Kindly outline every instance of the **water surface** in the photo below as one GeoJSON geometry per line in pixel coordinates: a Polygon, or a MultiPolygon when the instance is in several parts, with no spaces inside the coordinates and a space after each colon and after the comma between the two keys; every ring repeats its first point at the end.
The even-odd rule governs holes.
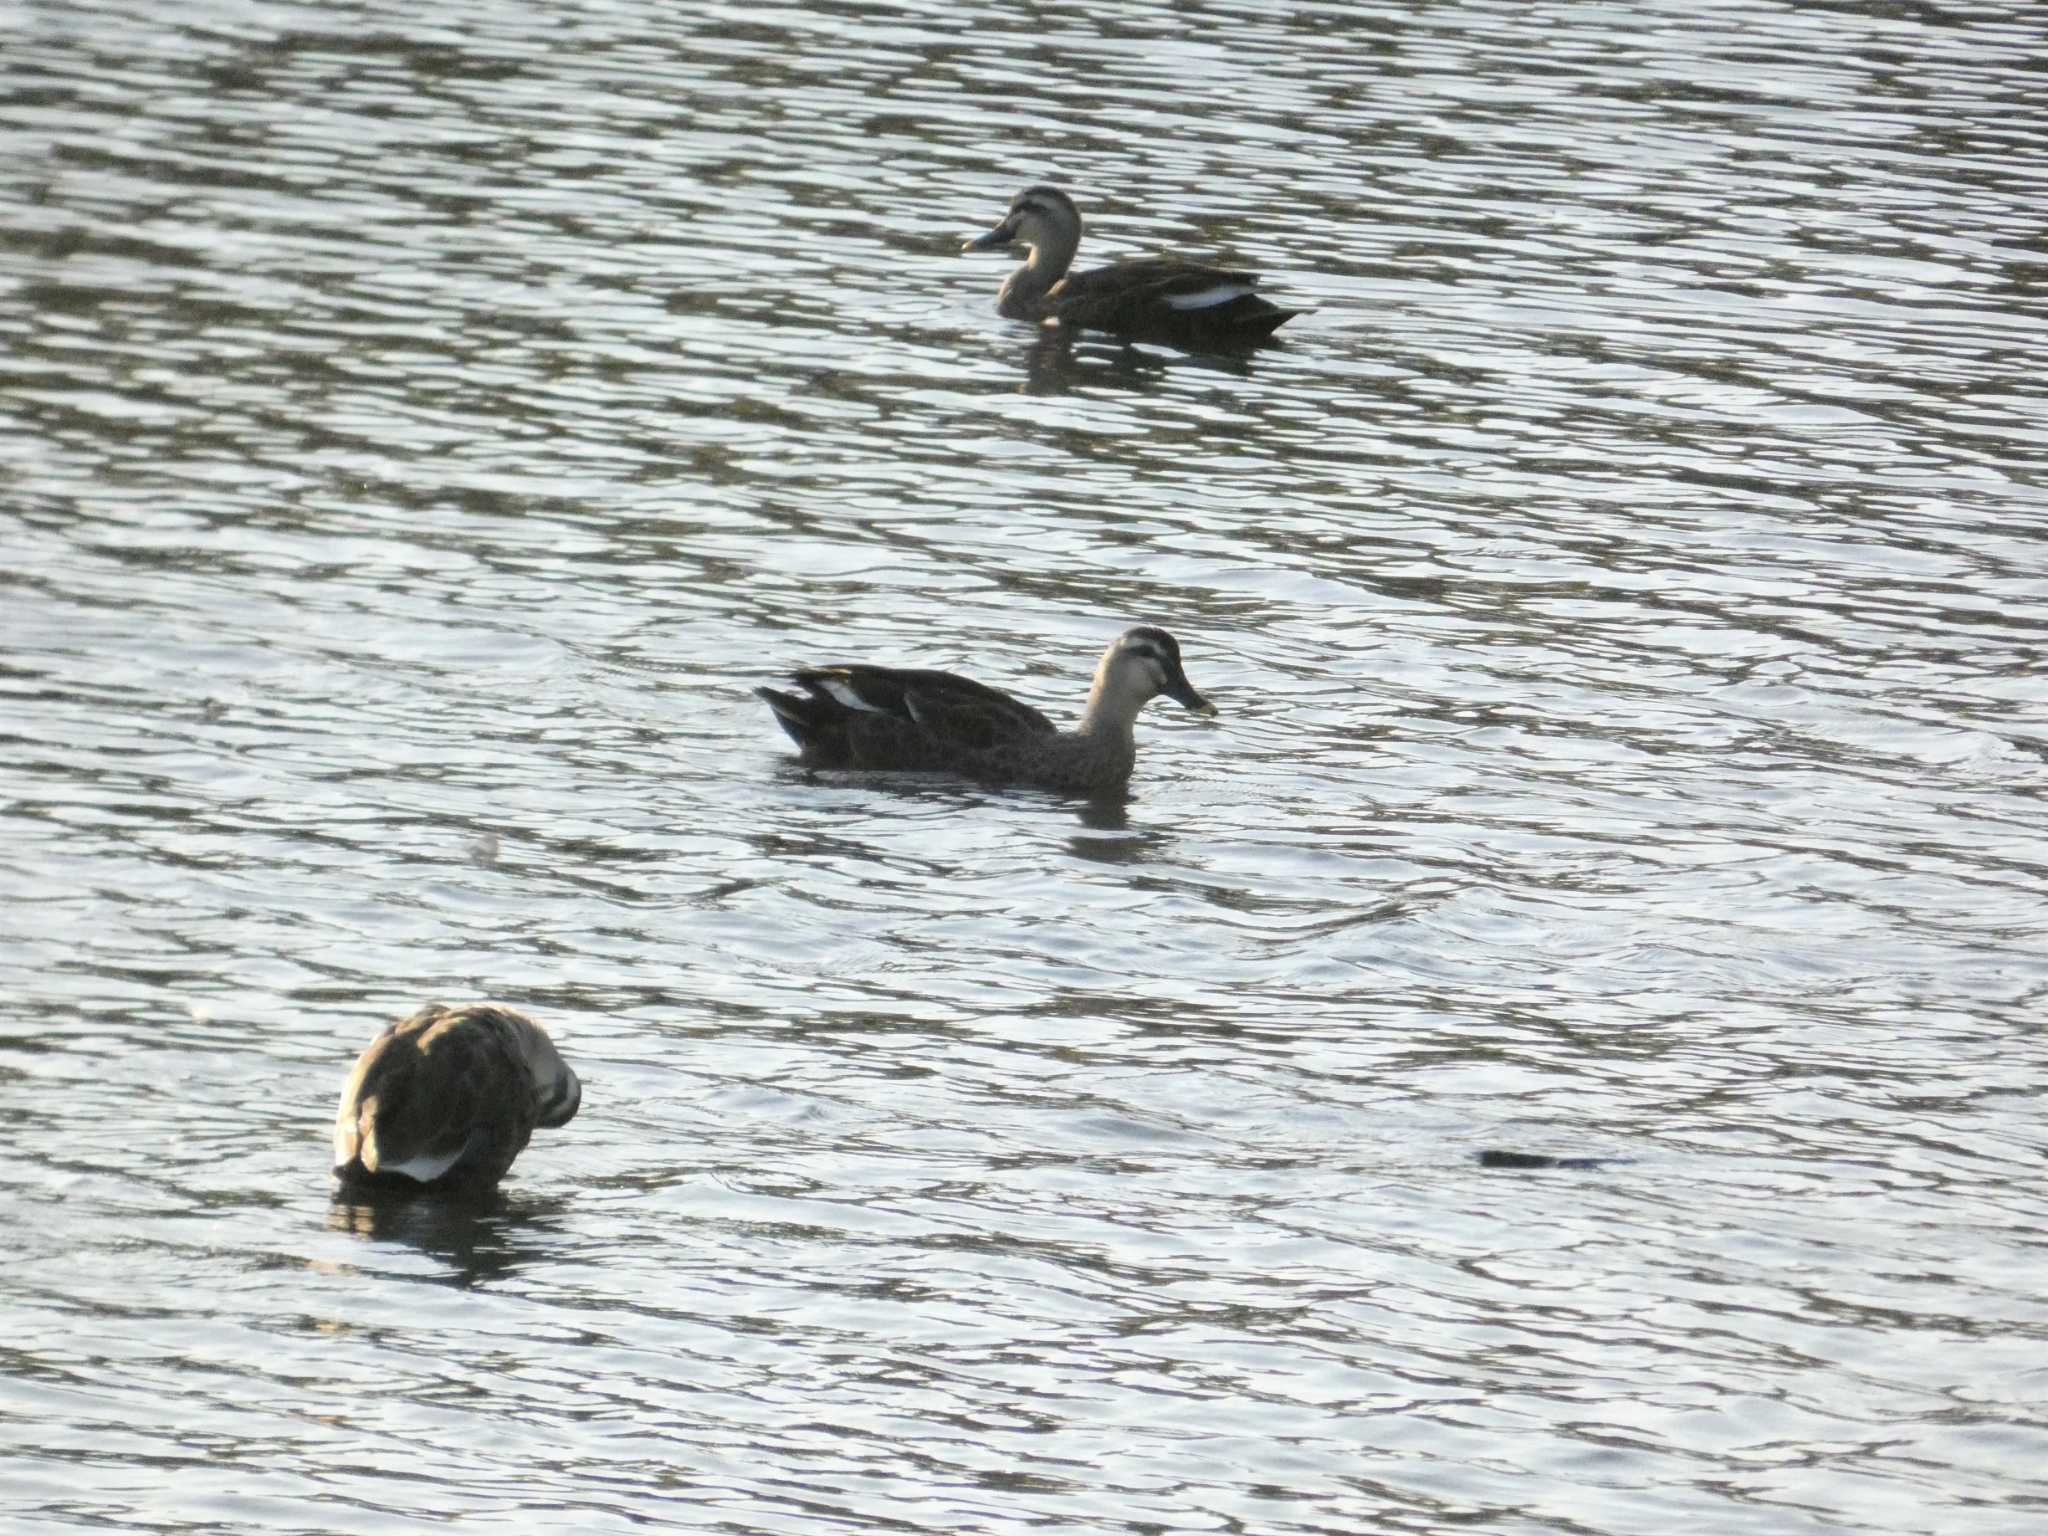
{"type": "Polygon", "coordinates": [[[439,1519],[543,1529],[1613,1533],[2031,1532],[2048,1500],[2041,1109],[2048,946],[2043,573],[2040,30],[2019,12],[1848,5],[774,7],[82,3],[14,5],[0,56],[0,900],[0,1208],[16,1250],[0,1281],[0,1513],[21,1530],[379,1531],[439,1519]],[[1066,714],[1104,642],[1138,619],[1171,627],[1217,722],[1154,706],[1128,803],[800,772],[751,688],[808,659],[956,666],[1066,714]],[[326,1123],[350,1059],[381,1023],[429,997],[530,1007],[586,1082],[584,1114],[534,1142],[490,1211],[366,1210],[330,1199],[326,1123]],[[956,252],[1034,180],[1068,185],[1092,219],[1083,258],[1175,248],[1256,267],[1306,315],[1249,362],[1044,341],[992,313],[1003,263],[956,252]],[[1626,1159],[1576,1175],[1482,1170],[1496,1146],[1626,1159]]]}

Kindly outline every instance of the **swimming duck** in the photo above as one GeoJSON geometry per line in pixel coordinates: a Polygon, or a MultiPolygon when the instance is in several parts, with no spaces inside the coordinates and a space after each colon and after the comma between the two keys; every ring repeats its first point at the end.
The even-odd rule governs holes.
{"type": "Polygon", "coordinates": [[[1218,269],[1171,257],[1126,261],[1077,273],[1068,272],[1084,228],[1073,200],[1057,188],[1040,184],[1018,192],[1001,224],[964,244],[965,251],[1002,250],[1021,245],[1028,252],[1026,263],[1011,273],[999,291],[998,313],[1007,318],[1106,332],[1128,341],[1151,340],[1192,350],[1249,348],[1267,340],[1276,328],[1302,311],[1282,309],[1256,294],[1256,273],[1218,269]]]}
{"type": "Polygon", "coordinates": [[[1040,711],[986,685],[942,671],[846,664],[804,669],[792,675],[805,694],[756,689],[801,751],[800,762],[811,767],[949,771],[984,780],[1026,784],[1083,794],[1114,792],[1128,782],[1135,760],[1134,720],[1146,704],[1161,693],[1202,716],[1217,713],[1185,678],[1177,642],[1162,629],[1139,625],[1118,636],[1102,655],[1077,729],[1062,732],[1040,711]]]}
{"type": "Polygon", "coordinates": [[[491,1004],[427,1005],[379,1033],[359,1056],[341,1096],[334,1132],[334,1172],[345,1190],[415,1190],[478,1195],[493,1188],[527,1144],[535,1128],[564,1126],[580,1108],[580,1083],[538,1023],[509,1008],[491,1004]]]}

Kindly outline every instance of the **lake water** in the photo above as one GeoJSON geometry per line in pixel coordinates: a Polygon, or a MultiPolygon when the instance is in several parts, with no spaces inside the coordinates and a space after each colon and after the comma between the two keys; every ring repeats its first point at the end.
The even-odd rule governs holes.
{"type": "Polygon", "coordinates": [[[739,5],[52,1],[0,6],[0,1221],[0,1520],[9,1530],[967,1532],[2033,1533],[2048,1516],[2048,1010],[2047,146],[2039,14],[1903,4],[739,5]],[[1104,642],[1134,621],[1170,627],[1217,721],[1154,705],[1125,805],[927,780],[805,776],[752,688],[807,660],[953,666],[1071,716],[1104,642]],[[486,997],[533,1010],[585,1080],[583,1115],[536,1139],[486,1212],[337,1205],[326,1168],[334,1095],[369,1035],[424,1000],[486,997]],[[1091,218],[1082,261],[1174,248],[1255,267],[1305,315],[1248,362],[1042,341],[993,313],[1004,262],[957,252],[1033,181],[1068,186],[1091,218]],[[1624,1158],[1590,1173],[1482,1169],[1487,1148],[1624,1158]]]}

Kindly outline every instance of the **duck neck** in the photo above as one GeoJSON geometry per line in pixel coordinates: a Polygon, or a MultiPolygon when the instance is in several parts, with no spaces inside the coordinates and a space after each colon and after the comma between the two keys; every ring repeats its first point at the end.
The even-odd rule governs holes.
{"type": "Polygon", "coordinates": [[[1131,697],[1128,693],[1110,688],[1108,677],[1098,676],[1093,684],[1075,734],[1099,741],[1105,741],[1129,748],[1134,746],[1134,722],[1145,701],[1131,697]]]}
{"type": "Polygon", "coordinates": [[[1077,230],[1070,234],[1062,233],[1047,236],[1029,247],[1027,261],[1012,272],[1003,285],[999,299],[999,312],[1007,318],[1040,318],[1044,295],[1066,274],[1078,246],[1079,234],[1077,230]]]}

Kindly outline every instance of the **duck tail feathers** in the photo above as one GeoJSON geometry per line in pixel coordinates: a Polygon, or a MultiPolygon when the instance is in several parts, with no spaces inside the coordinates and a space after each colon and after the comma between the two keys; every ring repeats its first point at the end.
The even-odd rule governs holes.
{"type": "Polygon", "coordinates": [[[755,692],[769,707],[785,733],[800,747],[807,746],[816,732],[818,723],[814,716],[815,701],[766,687],[758,687],[755,692]]]}

